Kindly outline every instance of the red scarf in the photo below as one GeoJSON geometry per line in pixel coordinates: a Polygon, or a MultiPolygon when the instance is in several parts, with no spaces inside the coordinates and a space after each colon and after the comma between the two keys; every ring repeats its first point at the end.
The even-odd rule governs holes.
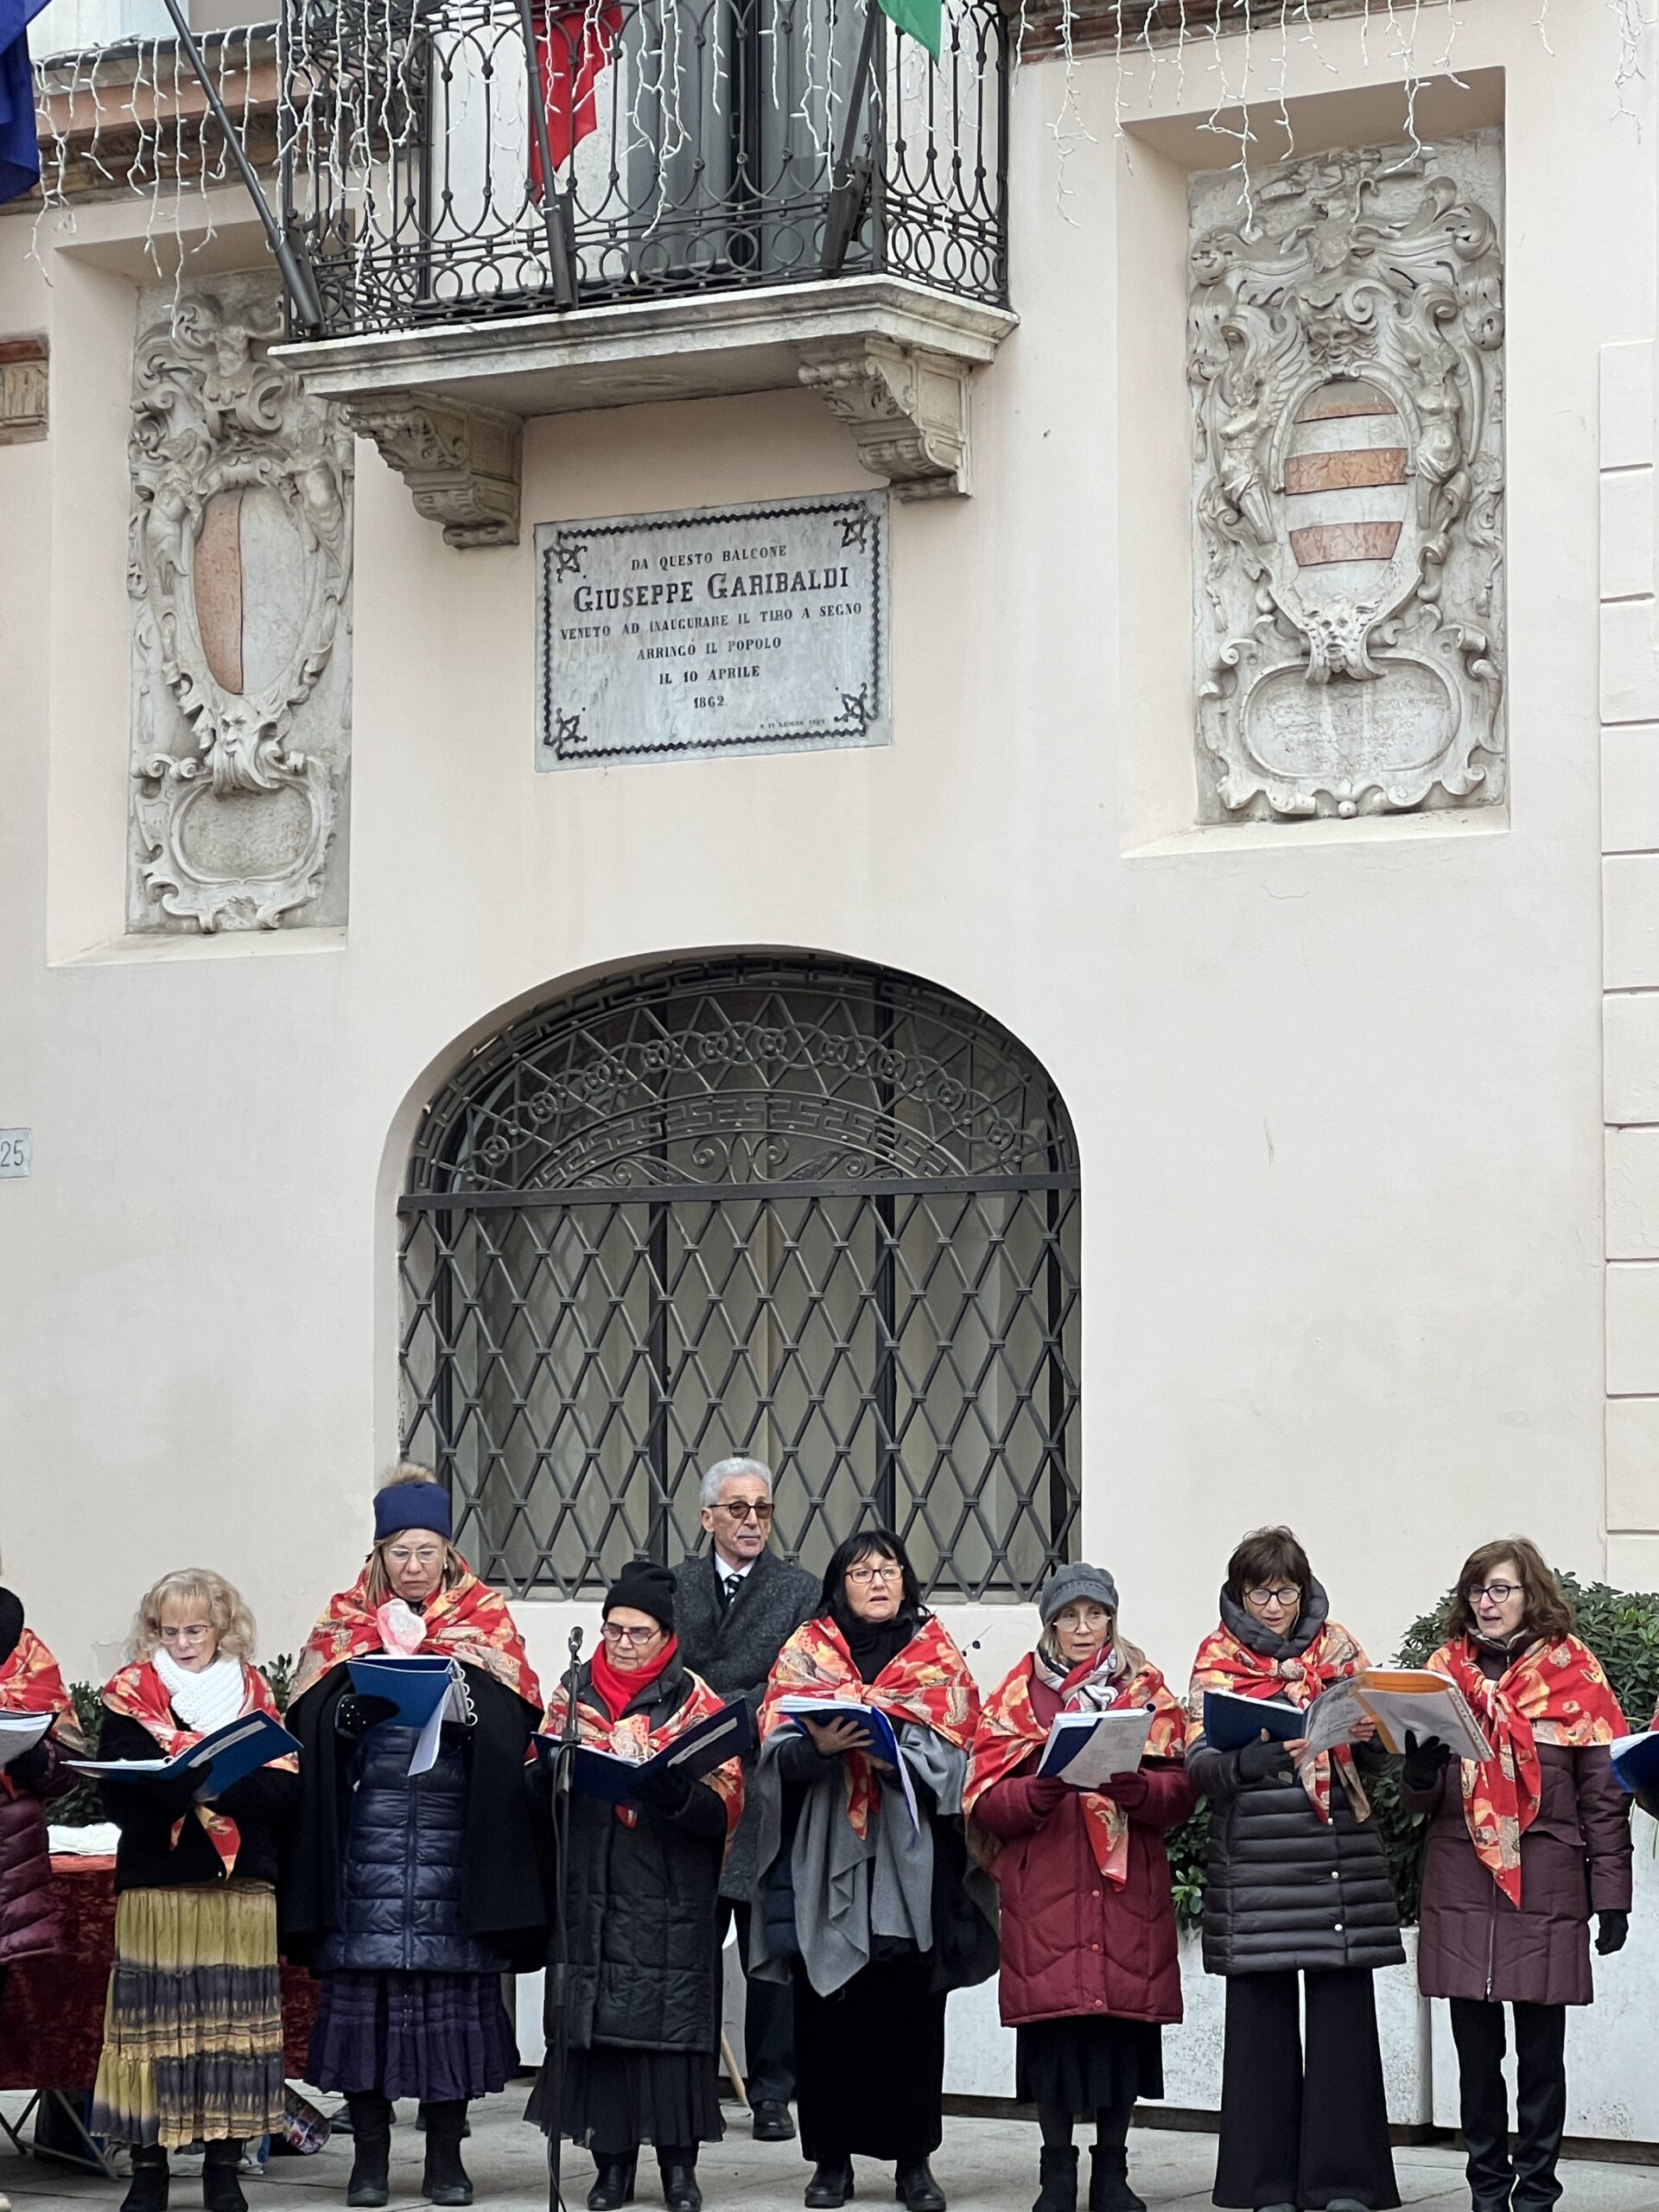
{"type": "MultiPolygon", "coordinates": [[[[989,1788],[1013,1771],[1046,1742],[1048,1729],[1039,1721],[1030,1694],[1036,1656],[1027,1654],[985,1702],[973,1740],[963,1804],[968,1812],[989,1788]]],[[[1132,1673],[1126,1667],[1108,1709],[1150,1707],[1154,1715],[1144,1756],[1180,1762],[1185,1753],[1185,1712],[1158,1669],[1147,1662],[1132,1673]]],[[[1078,1792],[1091,1851],[1101,1873],[1118,1888],[1126,1884],[1128,1870],[1128,1817],[1109,1794],[1100,1789],[1078,1792]]],[[[1070,1693],[1092,1675],[1097,1662],[1091,1658],[1075,1669],[1061,1688],[1062,1710],[1077,1709],[1067,1703],[1070,1693]]],[[[976,1831],[976,1844],[982,1862],[995,1873],[1001,1840],[976,1831]]]]}
{"type": "MultiPolygon", "coordinates": [[[[613,1685],[626,1685],[622,1701],[624,1707],[664,1669],[676,1646],[672,1640],[659,1663],[627,1675],[610,1667],[601,1649],[595,1655],[588,1673],[594,1687],[607,1705],[607,1718],[577,1698],[578,1738],[583,1745],[643,1764],[696,1724],[722,1711],[725,1701],[689,1669],[684,1671],[691,1693],[659,1727],[653,1729],[645,1713],[629,1713],[616,1707],[613,1694],[600,1679],[601,1663],[613,1685]]],[[[721,1800],[726,1814],[728,1847],[741,1814],[744,1794],[743,1762],[736,1757],[698,1778],[721,1800]]],[[[548,1706],[542,1732],[556,1738],[563,1733],[567,1707],[566,1692],[562,1682],[548,1706]]],[[[613,1808],[620,1822],[630,1827],[639,1824],[635,1808],[620,1804],[613,1808]]]]}
{"type": "MultiPolygon", "coordinates": [[[[118,1671],[99,1693],[105,1709],[138,1721],[154,1738],[163,1756],[171,1759],[201,1740],[201,1732],[180,1726],[158,1672],[149,1661],[131,1662],[118,1671]]],[[[226,1879],[232,1875],[240,1845],[239,1831],[234,1820],[199,1802],[193,1808],[222,1862],[226,1879]]],[[[278,1719],[274,1697],[262,1674],[244,1662],[245,1694],[238,1719],[257,1710],[278,1719]]],[[[297,1761],[292,1753],[270,1763],[283,1770],[296,1771],[297,1761]]],[[[173,1823],[169,1844],[175,1849],[186,1824],[183,1816],[173,1823]]]]}
{"type": "MultiPolygon", "coordinates": [[[[966,1751],[973,1737],[980,1707],[979,1693],[963,1656],[936,1618],[931,1618],[868,1684],[862,1681],[842,1632],[827,1615],[807,1623],[789,1638],[774,1665],[759,1716],[762,1739],[791,1722],[778,1707],[782,1696],[815,1696],[827,1700],[854,1700],[881,1709],[896,1726],[906,1720],[930,1729],[955,1747],[966,1751]]],[[[866,1837],[877,1794],[874,1771],[866,1755],[852,1751],[843,1758],[848,1817],[859,1839],[866,1837]]]]}
{"type": "Polygon", "coordinates": [[[590,1669],[592,1685],[605,1704],[613,1723],[620,1720],[631,1701],[661,1675],[677,1650],[677,1638],[671,1635],[658,1656],[631,1673],[617,1669],[611,1662],[607,1648],[602,1642],[594,1652],[590,1669]]]}
{"type": "Polygon", "coordinates": [[[1536,1816],[1542,1794],[1539,1742],[1580,1748],[1609,1743],[1627,1731],[1624,1714],[1599,1662],[1586,1646],[1570,1634],[1552,1642],[1535,1641],[1512,1659],[1497,1681],[1489,1681],[1480,1666],[1476,1643],[1465,1634],[1443,1645],[1427,1663],[1431,1670],[1447,1675],[1463,1693],[1494,1749],[1491,1760],[1460,1762],[1465,1822],[1476,1853],[1513,1905],[1521,1904],[1521,1840],[1536,1816]]]}
{"type": "MultiPolygon", "coordinates": [[[[1202,1644],[1195,1658],[1188,1703],[1187,1748],[1202,1732],[1204,1692],[1213,1689],[1257,1700],[1281,1700],[1305,1710],[1325,1688],[1369,1665],[1362,1648],[1345,1629],[1327,1620],[1301,1655],[1280,1660],[1268,1658],[1243,1643],[1223,1624],[1202,1644]]],[[[1320,1820],[1329,1822],[1331,1777],[1334,1767],[1358,1821],[1369,1817],[1370,1804],[1348,1747],[1303,1758],[1297,1771],[1320,1820]]]]}
{"type": "MultiPolygon", "coordinates": [[[[463,1564],[462,1577],[453,1589],[441,1590],[421,1610],[426,1633],[420,1651],[440,1654],[486,1671],[528,1704],[540,1710],[541,1693],[521,1638],[504,1599],[463,1564]]],[[[341,1662],[380,1654],[385,1648],[380,1621],[366,1597],[367,1563],[353,1588],[334,1596],[307,1639],[292,1692],[297,1699],[341,1662]]]]}
{"type": "MultiPolygon", "coordinates": [[[[55,1659],[38,1637],[24,1626],[15,1648],[0,1666],[0,1711],[34,1713],[51,1712],[60,1716],[60,1724],[51,1732],[71,1750],[82,1751],[85,1747],[74,1719],[74,1709],[55,1659]]],[[[15,1799],[19,1789],[7,1775],[0,1774],[0,1795],[15,1799]]]]}

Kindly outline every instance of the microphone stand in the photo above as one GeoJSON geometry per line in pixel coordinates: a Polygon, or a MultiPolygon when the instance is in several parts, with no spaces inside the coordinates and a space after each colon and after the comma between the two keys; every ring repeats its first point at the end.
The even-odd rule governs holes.
{"type": "Polygon", "coordinates": [[[552,1897],[552,1952],[547,1969],[546,2012],[553,2031],[545,2061],[547,2070],[543,2109],[548,2126],[549,2212],[564,2212],[562,2189],[562,2149],[568,2042],[567,1999],[569,1825],[573,1754],[580,1741],[576,1694],[581,1662],[582,1628],[572,1630],[569,1641],[569,1665],[563,1679],[567,1707],[561,1737],[551,1760],[551,1820],[554,1856],[552,1897]]]}

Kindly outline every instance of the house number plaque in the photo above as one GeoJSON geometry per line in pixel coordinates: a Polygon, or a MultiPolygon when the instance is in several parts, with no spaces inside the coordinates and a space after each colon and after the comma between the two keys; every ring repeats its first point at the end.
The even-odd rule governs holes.
{"type": "Polygon", "coordinates": [[[874,493],[539,526],[536,533],[538,589],[538,770],[682,757],[886,744],[888,741],[887,494],[874,493]]]}

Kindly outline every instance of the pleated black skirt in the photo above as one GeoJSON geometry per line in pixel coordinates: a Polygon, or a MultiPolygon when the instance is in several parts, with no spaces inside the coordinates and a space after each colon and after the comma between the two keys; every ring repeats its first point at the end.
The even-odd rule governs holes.
{"type": "Polygon", "coordinates": [[[1164,2095],[1160,2027],[1154,2024],[1095,2015],[1060,2018],[1020,2025],[1016,2031],[1016,2097],[1022,2103],[1047,2107],[1079,2118],[1132,2107],[1140,2098],[1158,2099],[1164,2095]]]}
{"type": "Polygon", "coordinates": [[[563,2115],[554,2113],[546,2062],[535,2086],[524,2116],[548,2133],[562,2117],[562,2133],[571,2141],[591,2149],[597,2158],[628,2155],[644,2142],[665,2149],[693,2150],[698,2143],[720,2141],[723,2133],[715,2072],[707,2052],[648,2051],[601,2044],[588,2050],[572,2050],[567,2055],[563,2115]]]}

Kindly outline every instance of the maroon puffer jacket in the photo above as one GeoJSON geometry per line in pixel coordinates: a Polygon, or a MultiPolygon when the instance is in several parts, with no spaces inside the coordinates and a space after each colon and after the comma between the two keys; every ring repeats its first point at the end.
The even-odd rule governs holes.
{"type": "Polygon", "coordinates": [[[55,1746],[48,1743],[49,1773],[35,1793],[0,1784],[0,1968],[60,1948],[59,1915],[51,1875],[43,1799],[61,1796],[73,1787],[76,1777],[62,1767],[55,1746]]]}
{"type": "Polygon", "coordinates": [[[1605,1745],[1578,1750],[1540,1743],[1541,1798],[1538,1813],[1521,1840],[1521,1905],[1511,1904],[1475,1851],[1465,1819],[1459,1761],[1449,1762],[1434,1789],[1422,1793],[1402,1787],[1408,1810],[1432,1813],[1422,1879],[1418,1964],[1420,1986],[1426,1996],[1556,2005],[1584,2005],[1593,2000],[1587,1923],[1592,1911],[1630,1909],[1632,1888],[1630,1801],[1614,1779],[1605,1745]]]}
{"type": "MultiPolygon", "coordinates": [[[[1171,2024],[1182,2018],[1176,1926],[1164,1834],[1189,1816],[1197,1796],[1179,1765],[1149,1760],[1140,1771],[1144,1791],[1124,1792],[1128,1819],[1128,1878],[1121,1889],[1101,1876],[1088,1839],[1079,1793],[1068,1787],[1059,1804],[1046,1815],[1038,1808],[1051,1791],[1034,1779],[1040,1751],[1034,1746],[1027,1760],[976,1800],[973,1818],[1004,1844],[995,1869],[1001,1899],[1001,2013],[1005,2024],[1091,2014],[1171,2024]]],[[[1046,1731],[1060,1708],[1058,1695],[1035,1676],[1029,1688],[1034,1713],[1046,1731]]]]}

